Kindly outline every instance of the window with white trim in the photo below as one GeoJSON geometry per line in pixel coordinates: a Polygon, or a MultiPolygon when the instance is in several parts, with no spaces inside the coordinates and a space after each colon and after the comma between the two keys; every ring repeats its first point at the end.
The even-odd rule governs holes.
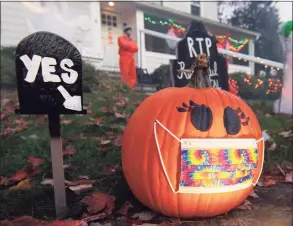
{"type": "Polygon", "coordinates": [[[194,0],[191,2],[191,13],[192,15],[200,17],[201,15],[201,8],[200,3],[201,5],[200,1],[194,0]]]}
{"type": "Polygon", "coordinates": [[[117,17],[112,15],[102,13],[101,16],[101,20],[103,25],[105,25],[109,27],[117,27],[117,17]]]}

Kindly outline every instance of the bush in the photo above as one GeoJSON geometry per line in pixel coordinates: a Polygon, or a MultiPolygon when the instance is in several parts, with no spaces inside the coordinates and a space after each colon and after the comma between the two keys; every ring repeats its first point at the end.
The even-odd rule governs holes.
{"type": "MultiPolygon", "coordinates": [[[[97,90],[114,90],[118,92],[126,92],[129,90],[127,85],[120,83],[120,81],[112,79],[106,76],[104,72],[96,70],[94,66],[84,61],[83,62],[83,92],[91,92],[97,90]]],[[[1,88],[10,89],[17,88],[17,82],[15,72],[15,51],[16,47],[2,47],[1,50],[1,88]]]]}
{"type": "Polygon", "coordinates": [[[234,79],[238,82],[239,90],[238,94],[241,98],[246,99],[259,99],[275,100],[279,98],[281,93],[281,89],[280,85],[282,84],[282,80],[280,78],[274,77],[269,77],[261,78],[257,76],[253,76],[245,74],[240,72],[236,72],[229,75],[229,77],[234,79]]]}
{"type": "Polygon", "coordinates": [[[1,48],[1,88],[5,88],[9,89],[16,88],[17,82],[15,72],[15,47],[3,47],[5,48],[1,48]]]}
{"type": "Polygon", "coordinates": [[[158,84],[157,89],[158,90],[159,90],[172,86],[170,79],[170,74],[171,74],[170,70],[170,66],[168,65],[161,65],[161,66],[154,70],[155,71],[151,74],[152,80],[153,78],[153,83],[158,84]]]}

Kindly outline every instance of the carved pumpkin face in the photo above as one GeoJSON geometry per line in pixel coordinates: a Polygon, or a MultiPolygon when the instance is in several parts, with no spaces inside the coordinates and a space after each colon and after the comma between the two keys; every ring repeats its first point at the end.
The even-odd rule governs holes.
{"type": "MultiPolygon", "coordinates": [[[[175,193],[171,190],[159,157],[155,140],[153,126],[155,121],[159,120],[164,126],[180,139],[185,138],[250,138],[258,140],[263,136],[258,121],[250,107],[238,97],[225,91],[214,88],[197,89],[191,88],[166,88],[154,94],[145,100],[137,109],[130,119],[124,131],[122,146],[122,165],[125,177],[134,195],[147,206],[166,215],[176,217],[213,216],[227,212],[239,205],[251,193],[253,185],[241,190],[210,193],[185,194],[175,193]]],[[[164,168],[167,172],[172,186],[178,188],[180,183],[181,155],[180,143],[164,129],[157,128],[157,138],[160,142],[161,156],[165,164],[164,168]]],[[[256,182],[261,172],[263,161],[263,142],[259,142],[257,146],[258,157],[257,168],[252,181],[256,182]]]]}

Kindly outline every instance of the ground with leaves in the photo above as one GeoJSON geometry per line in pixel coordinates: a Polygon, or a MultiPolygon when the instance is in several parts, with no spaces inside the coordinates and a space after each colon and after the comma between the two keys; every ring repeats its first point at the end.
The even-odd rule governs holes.
{"type": "Polygon", "coordinates": [[[62,130],[64,149],[64,167],[65,171],[67,200],[69,208],[62,218],[56,221],[55,216],[53,193],[53,186],[47,120],[47,116],[15,116],[14,111],[18,102],[15,92],[3,93],[1,103],[1,163],[0,194],[0,225],[11,226],[29,225],[50,226],[73,226],[88,225],[92,226],[109,225],[220,225],[254,225],[267,225],[271,226],[291,225],[292,205],[292,155],[292,125],[292,118],[282,115],[275,115],[270,112],[271,106],[265,102],[248,102],[257,115],[266,135],[266,162],[263,175],[254,192],[242,205],[228,214],[210,219],[194,219],[187,221],[168,218],[152,212],[135,200],[124,179],[121,169],[121,136],[128,119],[140,102],[147,95],[139,93],[126,91],[122,93],[104,92],[97,94],[86,94],[84,103],[88,103],[88,115],[82,116],[62,116],[62,130]]]}

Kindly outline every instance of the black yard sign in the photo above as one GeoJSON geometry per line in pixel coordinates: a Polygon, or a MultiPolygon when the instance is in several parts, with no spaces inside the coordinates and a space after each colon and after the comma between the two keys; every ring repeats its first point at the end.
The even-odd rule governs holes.
{"type": "Polygon", "coordinates": [[[82,83],[82,61],[80,53],[75,46],[63,38],[55,34],[47,32],[36,32],[23,39],[18,45],[16,49],[16,70],[18,94],[20,107],[18,111],[21,114],[48,114],[52,113],[65,114],[80,114],[84,113],[83,108],[82,83]]]}
{"type": "Polygon", "coordinates": [[[86,114],[86,110],[83,110],[82,81],[82,61],[80,53],[75,46],[63,38],[55,34],[47,32],[38,32],[30,35],[22,40],[18,45],[16,49],[16,58],[15,62],[16,66],[17,85],[20,109],[15,110],[19,114],[47,114],[49,127],[53,176],[56,213],[57,217],[62,216],[66,211],[65,181],[64,176],[62,142],[60,128],[60,114],[86,114]]]}
{"type": "Polygon", "coordinates": [[[205,53],[209,58],[209,74],[212,86],[215,87],[227,88],[220,84],[228,83],[228,77],[224,78],[227,74],[227,67],[222,62],[217,50],[216,40],[211,37],[206,31],[196,30],[192,30],[187,33],[185,38],[178,42],[177,49],[177,57],[178,59],[171,61],[172,65],[172,71],[174,82],[176,87],[183,87],[187,85],[191,77],[191,73],[182,72],[178,72],[179,69],[189,69],[193,63],[195,58],[200,54],[205,53]],[[222,75],[223,72],[225,75],[222,75]],[[225,80],[221,81],[218,80],[225,80]],[[221,72],[221,74],[218,73],[221,72]]]}

